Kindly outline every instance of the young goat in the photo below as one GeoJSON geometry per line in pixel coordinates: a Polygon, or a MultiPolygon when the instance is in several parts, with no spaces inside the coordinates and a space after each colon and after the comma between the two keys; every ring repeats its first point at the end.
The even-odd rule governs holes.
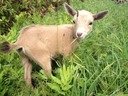
{"type": "Polygon", "coordinates": [[[79,41],[81,39],[85,38],[91,30],[93,21],[101,19],[107,14],[107,11],[104,11],[96,14],[92,14],[91,12],[84,10],[79,10],[77,11],[71,7],[71,6],[66,3],[64,5],[66,11],[73,17],[74,17],[74,24],[55,25],[34,25],[28,26],[24,28],[20,31],[20,34],[17,40],[14,44],[9,44],[8,42],[4,42],[2,46],[1,50],[7,52],[13,49],[16,49],[19,53],[21,55],[22,61],[24,68],[24,77],[27,84],[30,85],[32,84],[31,80],[31,76],[32,66],[30,60],[32,60],[35,62],[45,70],[46,75],[50,76],[51,74],[52,69],[51,66],[51,59],[55,57],[56,55],[60,54],[64,56],[66,56],[73,51],[76,45],[79,41]]]}

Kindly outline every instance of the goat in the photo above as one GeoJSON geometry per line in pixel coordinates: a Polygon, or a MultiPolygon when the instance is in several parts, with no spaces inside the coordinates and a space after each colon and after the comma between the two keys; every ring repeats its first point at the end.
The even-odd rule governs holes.
{"type": "Polygon", "coordinates": [[[92,27],[93,21],[101,19],[108,13],[108,11],[104,11],[94,14],[91,13],[91,12],[84,10],[79,10],[77,11],[72,7],[66,3],[64,3],[64,7],[67,13],[73,17],[74,24],[70,24],[54,25],[31,25],[23,28],[20,32],[20,34],[16,42],[12,44],[7,43],[9,42],[4,42],[2,45],[1,51],[7,52],[13,50],[13,49],[17,50],[21,57],[24,68],[24,78],[26,82],[28,85],[32,85],[31,77],[32,67],[30,60],[32,60],[44,69],[45,74],[50,77],[52,73],[50,72],[52,71],[51,64],[51,59],[59,54],[63,55],[64,57],[70,55],[68,54],[72,53],[75,48],[77,44],[80,40],[85,38],[90,32],[92,29],[92,27]]]}

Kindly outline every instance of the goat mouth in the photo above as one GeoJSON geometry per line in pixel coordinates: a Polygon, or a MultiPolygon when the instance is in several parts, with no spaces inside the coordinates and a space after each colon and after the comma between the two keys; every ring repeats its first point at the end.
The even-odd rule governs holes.
{"type": "Polygon", "coordinates": [[[83,35],[78,36],[80,35],[76,35],[76,38],[81,39],[85,38],[84,37],[83,35]]]}
{"type": "Polygon", "coordinates": [[[79,40],[84,38],[81,36],[80,37],[76,36],[76,39],[80,39],[79,40]]]}

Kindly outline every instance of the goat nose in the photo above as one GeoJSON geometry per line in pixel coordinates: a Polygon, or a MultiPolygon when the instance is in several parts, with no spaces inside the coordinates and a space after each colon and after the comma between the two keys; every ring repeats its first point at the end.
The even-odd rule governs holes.
{"type": "Polygon", "coordinates": [[[82,34],[83,33],[77,33],[77,35],[79,38],[82,34]]]}

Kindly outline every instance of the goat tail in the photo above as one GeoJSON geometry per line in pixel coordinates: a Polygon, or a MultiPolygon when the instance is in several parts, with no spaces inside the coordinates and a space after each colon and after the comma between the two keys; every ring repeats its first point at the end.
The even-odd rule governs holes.
{"type": "Polygon", "coordinates": [[[17,46],[14,44],[10,44],[10,43],[6,41],[2,43],[0,43],[0,52],[8,53],[9,52],[14,48],[17,46]]]}

